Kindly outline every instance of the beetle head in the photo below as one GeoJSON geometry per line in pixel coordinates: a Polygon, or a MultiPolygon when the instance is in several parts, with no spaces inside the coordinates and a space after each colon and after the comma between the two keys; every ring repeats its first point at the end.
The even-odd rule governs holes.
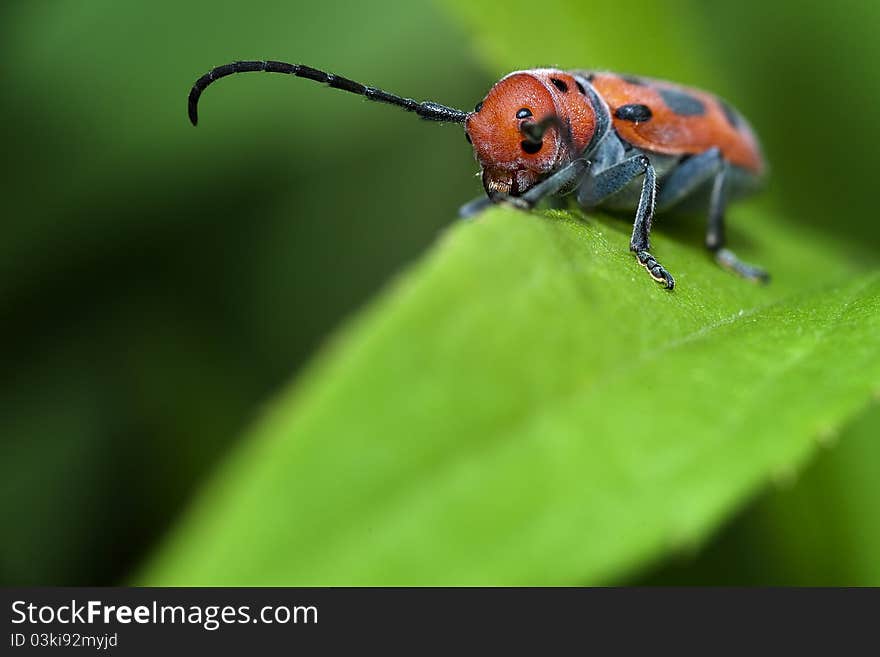
{"type": "Polygon", "coordinates": [[[539,139],[529,138],[522,130],[523,124],[537,122],[545,118],[555,116],[555,107],[552,95],[538,79],[526,73],[514,73],[498,82],[466,120],[466,131],[473,144],[476,157],[482,168],[483,183],[487,193],[498,192],[516,196],[530,188],[552,169],[558,158],[560,148],[557,127],[549,127],[539,139]]]}
{"type": "Polygon", "coordinates": [[[488,194],[502,193],[518,196],[552,172],[578,156],[588,143],[594,128],[594,113],[579,84],[567,73],[550,69],[538,69],[533,71],[512,73],[496,83],[484,100],[466,117],[465,128],[482,169],[483,184],[488,194]]]}

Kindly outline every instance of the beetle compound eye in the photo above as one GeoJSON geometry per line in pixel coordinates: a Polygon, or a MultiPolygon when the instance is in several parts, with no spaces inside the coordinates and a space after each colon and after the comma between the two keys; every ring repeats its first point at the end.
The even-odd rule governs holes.
{"type": "Polygon", "coordinates": [[[524,119],[533,116],[532,112],[526,108],[522,108],[517,111],[516,116],[517,119],[524,119]]]}
{"type": "Polygon", "coordinates": [[[521,147],[524,152],[531,155],[538,153],[542,148],[543,144],[543,140],[538,142],[523,140],[521,143],[521,147]]]}
{"type": "Polygon", "coordinates": [[[564,93],[568,91],[568,86],[564,81],[557,78],[551,78],[552,83],[559,91],[564,93]]]}

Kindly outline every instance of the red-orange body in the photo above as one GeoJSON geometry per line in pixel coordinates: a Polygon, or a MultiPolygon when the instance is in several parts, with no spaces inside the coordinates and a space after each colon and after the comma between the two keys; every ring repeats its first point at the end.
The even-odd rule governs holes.
{"type": "Polygon", "coordinates": [[[673,155],[699,154],[716,145],[727,161],[759,175],[764,167],[762,156],[756,139],[749,125],[725,103],[712,94],[662,81],[633,78],[627,79],[608,72],[592,75],[591,83],[610,109],[612,116],[619,107],[629,104],[641,104],[651,108],[653,115],[650,121],[634,122],[613,118],[614,127],[622,138],[637,147],[647,151],[673,155]],[[660,93],[665,90],[682,92],[699,101],[705,110],[699,114],[679,114],[667,105],[660,93]]]}
{"type": "MultiPolygon", "coordinates": [[[[675,280],[650,252],[649,236],[655,212],[699,206],[708,209],[707,246],[720,264],[751,280],[764,281],[769,277],[762,269],[742,262],[724,246],[725,208],[728,200],[756,190],[766,169],[757,139],[745,118],[713,94],[658,80],[600,72],[535,69],[515,72],[501,79],[465,119],[466,133],[481,167],[483,184],[490,201],[509,201],[527,208],[544,197],[573,193],[581,207],[635,211],[631,249],[653,278],[671,290],[675,280]]],[[[484,205],[485,201],[465,205],[464,214],[471,214],[484,205]]]]}
{"type": "Polygon", "coordinates": [[[679,157],[699,154],[717,147],[725,160],[745,173],[760,177],[765,167],[759,145],[750,126],[737,111],[712,94],[664,81],[607,73],[534,69],[511,73],[496,84],[476,110],[468,115],[466,128],[484,172],[484,181],[488,191],[511,193],[523,192],[549,173],[578,157],[589,156],[590,146],[597,146],[608,135],[596,133],[612,131],[629,151],[629,145],[650,154],[679,157]],[[569,133],[565,138],[555,126],[546,133],[551,142],[549,149],[530,154],[523,151],[520,126],[524,120],[537,120],[546,115],[556,115],[569,133]],[[617,116],[618,109],[629,106],[647,107],[651,115],[645,120],[633,120],[617,116]],[[513,120],[520,108],[527,108],[531,114],[525,119],[513,120]],[[678,105],[670,105],[668,98],[678,99],[678,105]]]}

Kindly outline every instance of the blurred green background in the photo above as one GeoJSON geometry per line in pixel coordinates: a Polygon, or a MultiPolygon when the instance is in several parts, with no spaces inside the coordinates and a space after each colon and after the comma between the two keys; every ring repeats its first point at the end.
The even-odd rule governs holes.
{"type": "MultiPolygon", "coordinates": [[[[185,119],[185,97],[194,79],[215,65],[238,59],[272,58],[308,64],[410,96],[470,109],[500,74],[485,36],[495,30],[522,31],[522,67],[545,65],[617,69],[680,80],[718,91],[745,112],[761,136],[774,174],[763,204],[789,218],[792,231],[803,225],[849,245],[854,259],[874,259],[880,236],[876,227],[872,157],[880,132],[870,110],[880,101],[880,73],[872,30],[880,18],[877,3],[844,1],[832,8],[780,2],[638,4],[653,12],[602,8],[591,25],[570,24],[565,14],[533,17],[500,3],[498,21],[480,25],[459,4],[264,2],[255,10],[227,0],[135,3],[20,0],[0,5],[1,119],[6,129],[0,269],[3,380],[0,392],[0,584],[105,584],[123,582],[156,544],[234,439],[331,331],[434,240],[462,202],[480,194],[475,164],[459,128],[419,122],[397,111],[299,80],[253,74],[225,80],[205,92],[197,131],[185,119]]],[[[760,498],[698,555],[682,555],[633,581],[651,583],[880,584],[878,562],[848,558],[854,544],[880,547],[880,485],[869,468],[880,461],[877,409],[863,416],[802,478],[760,498]]]]}

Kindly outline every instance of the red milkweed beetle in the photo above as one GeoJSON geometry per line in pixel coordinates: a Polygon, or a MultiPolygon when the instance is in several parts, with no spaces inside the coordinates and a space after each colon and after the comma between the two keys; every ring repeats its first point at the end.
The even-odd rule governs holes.
{"type": "Polygon", "coordinates": [[[745,119],[726,102],[708,93],[659,80],[602,72],[537,69],[513,72],[498,81],[470,113],[429,101],[419,102],[303,65],[272,61],[239,61],[215,68],[197,80],[188,97],[189,119],[197,125],[197,104],[204,89],[218,79],[236,73],[261,71],[294,75],[411,111],[426,120],[462,123],[479,163],[486,196],[464,205],[459,214],[468,217],[493,203],[508,202],[520,208],[530,208],[543,198],[573,193],[581,207],[636,211],[630,247],[652,278],[672,290],[675,280],[650,252],[649,236],[655,211],[708,206],[708,224],[705,243],[720,264],[746,278],[757,281],[768,280],[766,271],[741,261],[724,246],[724,221],[727,199],[746,195],[757,188],[766,169],[757,139],[745,119]]]}

